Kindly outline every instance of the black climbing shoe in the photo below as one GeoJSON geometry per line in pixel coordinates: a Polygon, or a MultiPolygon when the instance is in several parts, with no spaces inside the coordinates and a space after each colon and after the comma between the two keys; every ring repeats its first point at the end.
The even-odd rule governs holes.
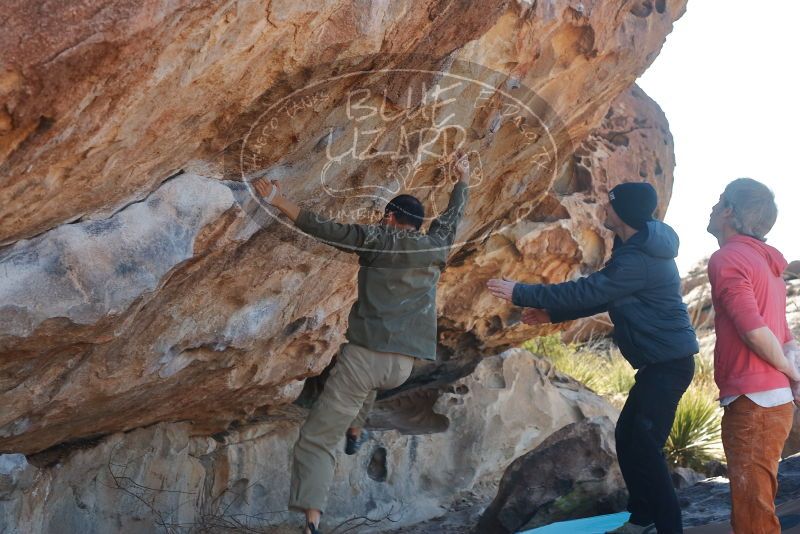
{"type": "Polygon", "coordinates": [[[321,534],[321,533],[315,524],[311,522],[307,522],[307,527],[309,530],[311,534],[321,534]]]}
{"type": "Polygon", "coordinates": [[[350,455],[356,454],[363,444],[368,438],[368,433],[363,428],[358,439],[347,431],[346,436],[345,454],[350,455]]]}

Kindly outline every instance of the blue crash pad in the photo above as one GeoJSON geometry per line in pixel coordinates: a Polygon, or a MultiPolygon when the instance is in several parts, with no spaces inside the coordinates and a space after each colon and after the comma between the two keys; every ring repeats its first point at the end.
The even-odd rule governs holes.
{"type": "Polygon", "coordinates": [[[586,518],[556,523],[526,531],[521,534],[603,534],[608,531],[621,526],[631,515],[627,512],[586,518]]]}

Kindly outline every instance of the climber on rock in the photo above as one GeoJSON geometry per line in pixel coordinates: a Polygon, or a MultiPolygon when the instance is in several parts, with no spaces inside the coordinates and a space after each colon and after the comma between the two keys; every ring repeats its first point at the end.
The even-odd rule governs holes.
{"type": "Polygon", "coordinates": [[[437,343],[436,288],[440,273],[444,267],[467,201],[470,170],[468,158],[457,152],[454,165],[459,176],[446,210],[432,222],[427,233],[420,232],[425,209],[414,196],[400,195],[389,201],[379,225],[345,224],[324,220],[313,212],[303,209],[281,194],[277,183],[261,179],[252,182],[257,194],[292,220],[298,228],[321,241],[359,256],[358,297],[351,309],[345,343],[340,348],[336,362],[320,396],[313,405],[294,448],[289,508],[306,513],[306,533],[317,533],[335,468],[334,448],[344,433],[346,440],[345,454],[355,454],[365,439],[363,427],[378,390],[395,388],[403,384],[411,374],[414,359],[435,360],[437,343]]]}
{"type": "Polygon", "coordinates": [[[656,530],[660,533],[682,533],[681,512],[662,450],[671,429],[679,401],[692,380],[694,369],[694,356],[699,350],[697,339],[681,296],[681,280],[674,259],[677,255],[679,242],[677,234],[667,225],[651,218],[658,204],[656,191],[649,183],[622,183],[610,191],[606,212],[605,227],[616,234],[612,256],[603,269],[586,277],[559,284],[525,284],[503,279],[490,280],[487,287],[492,294],[524,308],[522,320],[525,324],[557,323],[608,311],[615,328],[614,339],[622,354],[638,372],[617,424],[615,435],[618,460],[629,494],[628,510],[631,514],[628,522],[611,532],[618,534],[639,534],[656,530]]]}

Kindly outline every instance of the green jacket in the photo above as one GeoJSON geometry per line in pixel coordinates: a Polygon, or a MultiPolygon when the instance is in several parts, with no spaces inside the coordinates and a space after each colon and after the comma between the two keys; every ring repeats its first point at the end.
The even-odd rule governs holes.
{"type": "Polygon", "coordinates": [[[324,220],[312,212],[302,209],[295,223],[298,228],[326,243],[359,256],[358,299],[351,308],[346,338],[351,342],[377,351],[399,353],[427,360],[436,360],[437,337],[436,286],[455,237],[457,225],[462,217],[468,194],[466,184],[458,182],[453,191],[446,211],[432,222],[427,233],[378,225],[344,224],[324,220]]]}

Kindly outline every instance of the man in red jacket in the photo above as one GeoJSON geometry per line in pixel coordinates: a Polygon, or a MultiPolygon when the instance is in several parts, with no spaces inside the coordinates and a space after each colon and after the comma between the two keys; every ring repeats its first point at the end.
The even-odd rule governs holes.
{"type": "Polygon", "coordinates": [[[784,353],[798,348],[786,321],[786,288],[782,275],[788,263],[778,250],[765,244],[765,236],[775,223],[777,212],[773,194],[766,186],[752,179],[742,178],[730,182],[711,212],[708,231],[717,238],[720,248],[710,259],[708,269],[715,315],[716,344],[715,349],[715,381],[720,390],[720,401],[724,409],[722,424],[722,440],[728,464],[732,504],[731,520],[734,532],[744,534],[779,533],[781,529],[775,513],[774,501],[777,489],[778,461],[793,422],[793,396],[790,382],[800,380],[797,369],[784,353]]]}

